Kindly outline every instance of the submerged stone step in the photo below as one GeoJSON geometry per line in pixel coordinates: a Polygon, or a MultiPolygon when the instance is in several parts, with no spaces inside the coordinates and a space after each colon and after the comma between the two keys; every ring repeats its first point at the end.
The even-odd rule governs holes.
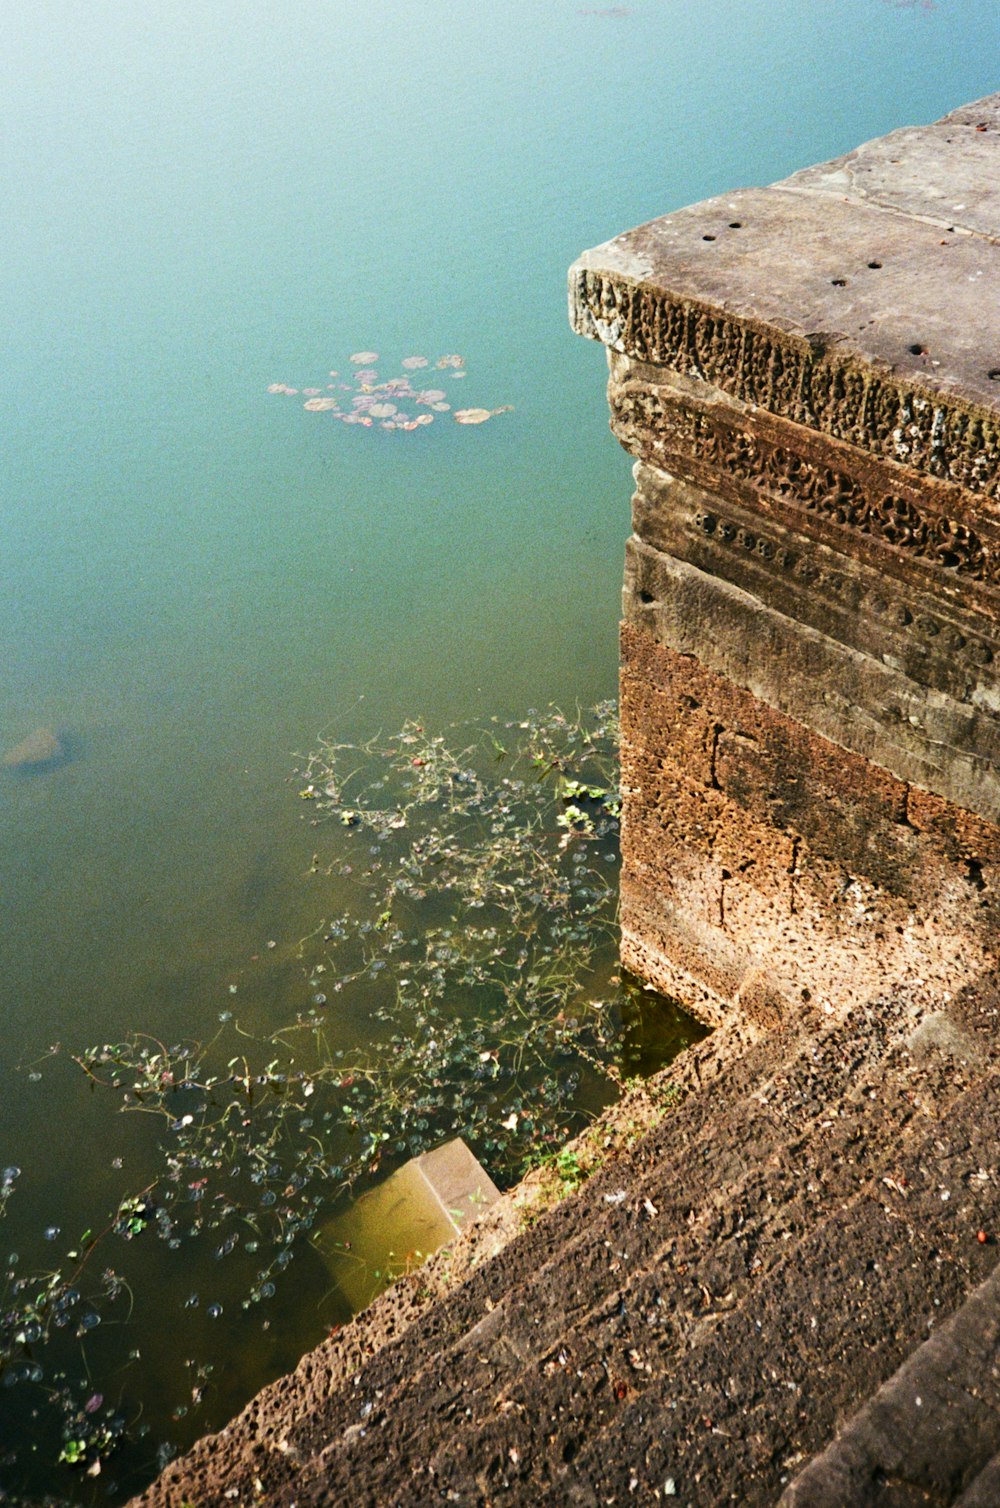
{"type": "Polygon", "coordinates": [[[462,1138],[455,1138],[435,1149],[412,1159],[383,1182],[359,1197],[348,1209],[327,1222],[316,1238],[317,1248],[326,1261],[333,1280],[356,1313],[362,1310],[394,1279],[420,1265],[496,1202],[501,1193],[462,1138]]]}

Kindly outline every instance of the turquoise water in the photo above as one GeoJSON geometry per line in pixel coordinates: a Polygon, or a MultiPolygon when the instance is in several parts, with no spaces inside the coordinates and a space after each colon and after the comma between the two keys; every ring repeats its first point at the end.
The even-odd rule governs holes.
{"type": "MultiPolygon", "coordinates": [[[[0,159],[4,209],[0,749],[48,725],[74,755],[59,769],[27,779],[0,772],[0,979],[4,1024],[1,1161],[25,1170],[0,1246],[28,1243],[54,1198],[84,1221],[119,1137],[67,1089],[64,1112],[19,1070],[58,1041],[76,1047],[141,1026],[160,1035],[203,1034],[269,939],[278,945],[254,996],[261,1013],[299,986],[287,946],[314,927],[321,900],[308,869],[316,840],[295,797],[292,768],[323,727],[362,737],[417,713],[429,722],[599,699],[614,692],[616,606],[630,482],[627,462],[607,433],[601,352],[567,330],[564,269],[582,248],[671,208],[741,184],[766,182],[900,124],[927,120],[996,86],[997,0],[896,5],[874,0],[638,1],[619,16],[568,0],[506,0],[495,6],[229,3],[134,6],[33,2],[8,4],[0,25],[0,159]],[[379,352],[388,373],[409,353],[464,355],[461,401],[514,411],[467,429],[443,416],[413,435],[347,427],[265,391],[272,382],[322,386],[364,349],[379,352]]],[[[222,1410],[313,1337],[307,1320],[237,1378],[222,1410]]],[[[63,1467],[50,1477],[35,1482],[81,1494],[63,1467]]],[[[149,1351],[148,1388],[169,1362],[149,1351]]]]}

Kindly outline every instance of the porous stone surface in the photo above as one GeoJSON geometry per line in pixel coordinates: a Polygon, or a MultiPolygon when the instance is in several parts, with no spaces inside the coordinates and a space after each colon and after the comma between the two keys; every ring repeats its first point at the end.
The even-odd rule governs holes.
{"type": "Polygon", "coordinates": [[[783,1494],[780,1508],[864,1508],[926,1500],[929,1488],[939,1501],[951,1502],[972,1476],[969,1491],[959,1499],[963,1504],[1000,1484],[995,1453],[1000,1447],[1000,1271],[995,1270],[948,1322],[932,1331],[930,1336],[783,1494]]]}
{"type": "MultiPolygon", "coordinates": [[[[145,1508],[358,1504],[363,1508],[513,1504],[771,1505],[916,1352],[922,1391],[949,1406],[956,1447],[944,1492],[941,1454],[915,1450],[908,1462],[908,1496],[878,1502],[951,1504],[990,1466],[998,1430],[988,1414],[996,1380],[964,1398],[954,1342],[937,1348],[937,1363],[927,1367],[919,1349],[956,1315],[957,1332],[982,1331],[976,1354],[985,1360],[996,1317],[992,1284],[1000,1225],[1000,996],[993,980],[978,979],[946,1001],[936,987],[878,991],[835,1016],[813,1003],[769,1029],[733,1018],[596,1124],[572,1149],[585,1183],[562,1200],[554,1172],[535,1175],[418,1275],[404,1280],[256,1400],[231,1425],[170,1467],[139,1502],[145,1508]]],[[[897,1434],[917,1433],[919,1410],[906,1372],[891,1394],[897,1434]]]]}
{"type": "Polygon", "coordinates": [[[569,274],[573,327],[608,346],[612,430],[637,462],[623,601],[623,955],[629,965],[712,1021],[731,1008],[777,1011],[818,992],[834,1006],[866,995],[873,974],[901,983],[912,976],[955,985],[996,964],[1000,778],[1000,95],[927,126],[902,130],[768,188],[743,191],[677,211],[584,254],[569,274]]]}

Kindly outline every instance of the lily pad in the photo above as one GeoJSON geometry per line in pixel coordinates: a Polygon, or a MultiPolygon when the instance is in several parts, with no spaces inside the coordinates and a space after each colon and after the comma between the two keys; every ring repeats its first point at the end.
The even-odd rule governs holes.
{"type": "Polygon", "coordinates": [[[457,423],[465,425],[477,425],[483,423],[492,416],[490,410],[482,408],[469,408],[455,411],[453,417],[457,423]]]}

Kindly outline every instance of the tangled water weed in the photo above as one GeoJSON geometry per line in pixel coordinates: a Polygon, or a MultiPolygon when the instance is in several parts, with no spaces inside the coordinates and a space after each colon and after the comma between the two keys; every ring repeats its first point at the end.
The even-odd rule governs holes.
{"type": "MultiPolygon", "coordinates": [[[[632,1007],[617,974],[615,938],[619,808],[614,704],[571,719],[554,710],[509,724],[431,732],[414,720],[393,737],[356,745],[323,740],[296,771],[304,815],[318,830],[312,872],[338,908],[292,950],[301,974],[301,1006],[263,1032],[226,1012],[205,1042],[166,1042],[144,1032],[68,1053],[108,1109],[125,1113],[135,1133],[128,1164],[143,1168],[142,1186],[117,1189],[106,1211],[73,1241],[53,1223],[43,1232],[55,1260],[42,1270],[8,1259],[0,1322],[0,1377],[7,1388],[30,1395],[32,1417],[64,1469],[98,1478],[112,1456],[141,1478],[165,1459],[137,1437],[151,1427],[142,1364],[134,1346],[133,1306],[172,1311],[171,1324],[187,1325],[183,1387],[169,1408],[175,1445],[224,1422],[235,1401],[216,1381],[220,1363],[262,1326],[290,1262],[304,1258],[303,1285],[321,1299],[325,1280],[309,1234],[349,1194],[452,1135],[462,1135],[501,1185],[558,1148],[617,1092],[629,1067],[622,1057],[624,1023],[632,1007]],[[193,1271],[206,1292],[190,1291],[193,1271]]],[[[0,1212],[13,1204],[20,1170],[3,1173],[0,1212]]],[[[681,1017],[673,1052],[696,1030],[681,1017]]],[[[345,1314],[318,1309],[317,1331],[345,1314]]]]}

